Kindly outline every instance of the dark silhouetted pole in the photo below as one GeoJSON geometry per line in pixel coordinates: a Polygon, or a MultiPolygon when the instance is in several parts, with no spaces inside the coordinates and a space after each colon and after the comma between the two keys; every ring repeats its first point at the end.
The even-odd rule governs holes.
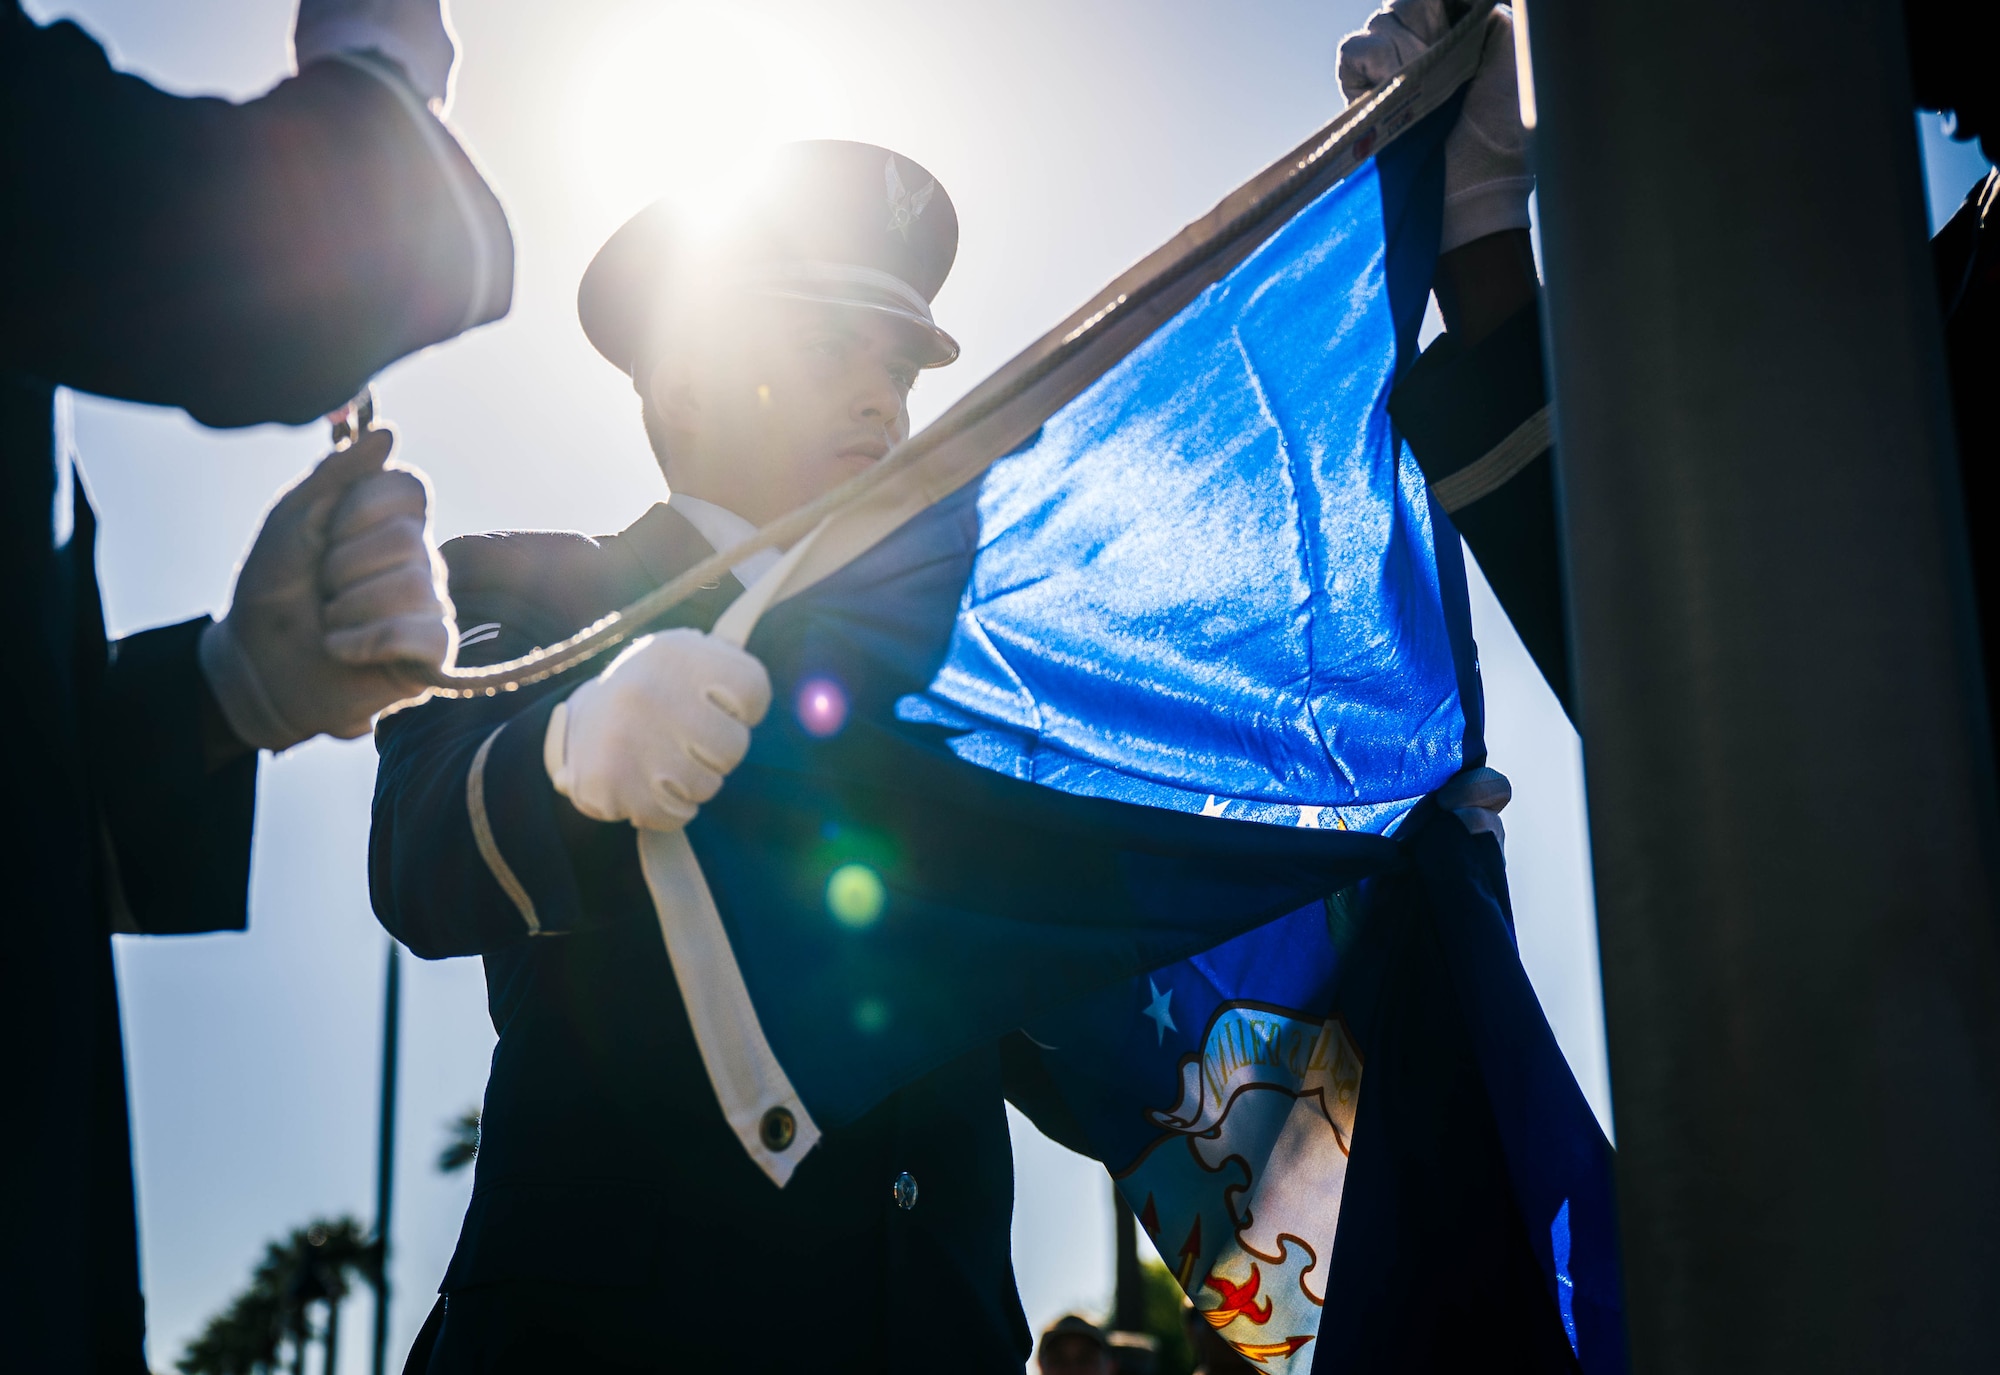
{"type": "Polygon", "coordinates": [[[1124,1197],[1114,1189],[1113,1194],[1115,1249],[1114,1299],[1111,1327],[1117,1331],[1138,1332],[1145,1329],[1145,1292],[1138,1245],[1136,1220],[1124,1197]]]}
{"type": "Polygon", "coordinates": [[[388,1343],[388,1320],[391,1292],[389,1271],[394,1162],[400,1000],[400,948],[392,938],[388,945],[384,1009],[375,1224],[378,1264],[372,1340],[372,1375],[385,1375],[388,1343]]]}
{"type": "Polygon", "coordinates": [[[1994,803],[1900,6],[1893,0],[1530,0],[1543,239],[1565,532],[1609,1032],[1633,1363],[1638,1372],[1990,1371],[2000,1337],[2000,965],[1995,948],[1994,803]]]}

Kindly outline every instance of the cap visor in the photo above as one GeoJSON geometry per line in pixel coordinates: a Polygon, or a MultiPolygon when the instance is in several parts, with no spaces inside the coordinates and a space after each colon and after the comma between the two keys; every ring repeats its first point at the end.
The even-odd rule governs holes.
{"type": "Polygon", "coordinates": [[[754,293],[766,297],[799,301],[864,311],[893,319],[905,325],[912,340],[917,344],[916,359],[920,367],[928,369],[948,365],[959,357],[960,347],[956,340],[927,318],[892,304],[835,293],[786,288],[764,287],[754,293]]]}

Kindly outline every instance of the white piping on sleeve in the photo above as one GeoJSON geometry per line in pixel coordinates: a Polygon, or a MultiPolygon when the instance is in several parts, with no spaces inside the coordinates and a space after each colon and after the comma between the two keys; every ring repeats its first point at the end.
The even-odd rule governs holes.
{"type": "Polygon", "coordinates": [[[484,779],[485,767],[493,745],[504,725],[489,734],[476,752],[467,776],[467,808],[476,848],[495,880],[520,913],[530,936],[544,934],[531,896],[500,851],[490,823],[484,795],[484,779]]]}

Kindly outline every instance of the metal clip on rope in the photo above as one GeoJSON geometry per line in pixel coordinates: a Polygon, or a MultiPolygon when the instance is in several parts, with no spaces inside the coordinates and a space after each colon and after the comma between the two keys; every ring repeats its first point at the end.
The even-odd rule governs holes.
{"type": "Polygon", "coordinates": [[[345,449],[357,441],[362,433],[374,428],[375,408],[372,386],[364,386],[360,393],[342,407],[326,416],[330,426],[333,446],[337,450],[345,449]]]}

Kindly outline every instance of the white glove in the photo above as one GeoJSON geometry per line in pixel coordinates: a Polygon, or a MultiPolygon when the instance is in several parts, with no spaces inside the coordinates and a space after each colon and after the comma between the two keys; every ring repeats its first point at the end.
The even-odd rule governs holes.
{"type": "MultiPolygon", "coordinates": [[[[1529,226],[1528,199],[1535,183],[1527,165],[1527,134],[1521,122],[1511,10],[1502,5],[1489,13],[1479,66],[1467,89],[1461,114],[1445,142],[1445,196],[1441,253],[1490,234],[1529,226]]],[[[1342,90],[1350,103],[1385,83],[1417,56],[1442,39],[1450,26],[1444,0],[1393,0],[1371,16],[1364,30],[1347,36],[1339,49],[1338,74],[1342,90]]]]}
{"type": "Polygon", "coordinates": [[[674,629],[634,640],[602,673],[576,690],[552,715],[544,742],[544,765],[554,786],[584,815],[603,821],[627,821],[642,829],[672,831],[685,826],[745,756],[752,727],[762,720],[772,699],[769,678],[761,662],[745,651],[691,629],[674,629]]]}
{"type": "Polygon", "coordinates": [[[274,502],[240,568],[228,615],[204,631],[199,648],[200,664],[227,722],[244,743],[279,751],[319,733],[351,738],[367,733],[376,712],[425,691],[432,673],[451,660],[457,641],[452,609],[444,592],[445,572],[429,531],[430,492],[427,479],[413,468],[384,466],[394,441],[390,431],[374,429],[349,448],[329,456],[274,502]]]}
{"type": "Polygon", "coordinates": [[[457,51],[444,0],[300,0],[293,40],[295,63],[301,69],[313,62],[337,55],[375,53],[397,64],[419,96],[441,108],[448,106],[457,51]]]}

